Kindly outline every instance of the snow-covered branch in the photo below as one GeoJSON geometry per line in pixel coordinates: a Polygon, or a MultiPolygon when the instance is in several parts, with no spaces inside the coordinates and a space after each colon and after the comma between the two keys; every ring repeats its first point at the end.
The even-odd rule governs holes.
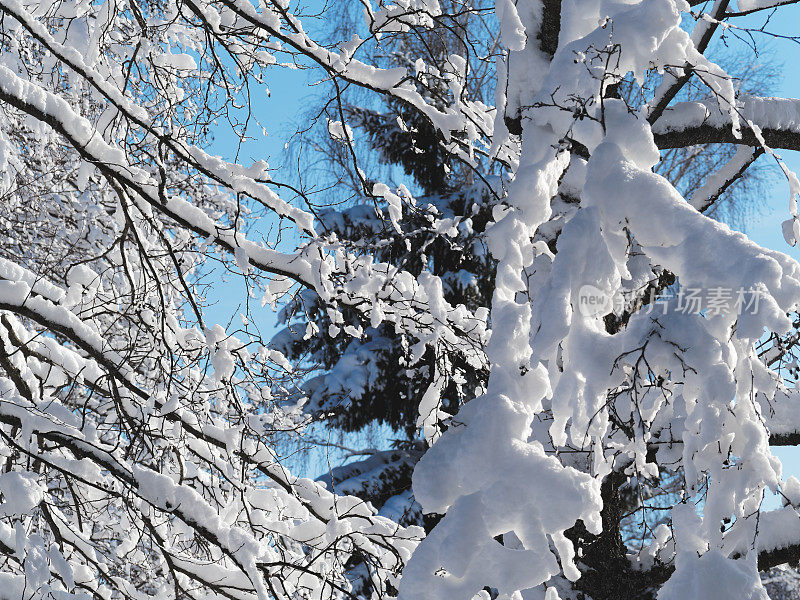
{"type": "Polygon", "coordinates": [[[746,144],[755,147],[767,146],[772,148],[795,150],[800,149],[800,101],[795,99],[748,97],[741,99],[741,107],[737,109],[741,116],[744,125],[740,137],[736,136],[731,128],[730,114],[719,110],[712,102],[697,102],[677,103],[665,112],[653,127],[653,133],[657,146],[662,149],[712,143],[746,144]]]}

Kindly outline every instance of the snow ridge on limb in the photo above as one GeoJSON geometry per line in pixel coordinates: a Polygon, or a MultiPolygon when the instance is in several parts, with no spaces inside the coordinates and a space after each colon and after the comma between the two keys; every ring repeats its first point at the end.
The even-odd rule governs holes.
{"type": "Polygon", "coordinates": [[[554,161],[545,157],[540,163],[523,166],[514,185],[509,209],[490,231],[490,248],[499,261],[493,308],[493,329],[506,335],[491,338],[486,352],[493,366],[487,394],[470,402],[459,414],[459,422],[465,425],[447,431],[421,460],[414,473],[414,495],[426,511],[447,513],[408,563],[400,588],[401,598],[471,597],[488,584],[505,595],[540,585],[562,571],[549,548],[549,540],[555,544],[564,572],[571,578],[579,577],[571,544],[563,535],[580,518],[595,534],[600,532],[598,486],[591,478],[546,456],[539,441],[527,442],[529,428],[549,390],[543,366],[531,367],[528,339],[530,305],[516,302],[517,293],[526,289],[521,273],[533,251],[530,239],[535,228],[547,217],[549,200],[555,195],[557,182],[566,166],[567,156],[561,152],[554,161]],[[511,489],[504,484],[509,480],[517,482],[511,489]],[[503,535],[503,544],[494,538],[503,535]]]}
{"type": "Polygon", "coordinates": [[[657,145],[662,149],[680,146],[691,140],[697,143],[737,143],[759,146],[764,142],[771,148],[800,149],[800,100],[783,98],[744,97],[738,99],[737,111],[746,122],[740,139],[732,134],[730,115],[721,111],[713,100],[702,102],[681,102],[669,107],[653,126],[653,134],[657,145]],[[756,127],[761,131],[753,132],[752,127],[756,127]]]}

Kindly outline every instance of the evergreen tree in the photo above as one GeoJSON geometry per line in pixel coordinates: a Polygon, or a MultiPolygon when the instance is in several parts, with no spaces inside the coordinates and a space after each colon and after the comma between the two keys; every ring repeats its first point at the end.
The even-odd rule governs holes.
{"type": "MultiPolygon", "coordinates": [[[[351,179],[355,195],[346,208],[322,208],[316,215],[328,232],[385,262],[417,275],[426,270],[442,279],[446,299],[453,306],[463,304],[473,311],[488,310],[494,288],[494,262],[485,245],[486,226],[492,221],[492,212],[504,196],[502,172],[495,171],[498,162],[467,161],[457,153],[458,138],[448,145],[426,115],[393,96],[377,107],[361,103],[357,95],[340,110],[363,143],[346,146],[325,128],[317,142],[339,168],[338,179],[351,179]],[[357,164],[369,164],[370,154],[390,173],[399,171],[415,181],[414,195],[401,196],[403,233],[394,230],[388,203],[374,191],[357,164]],[[441,220],[453,224],[449,235],[441,236],[441,220]],[[359,151],[358,161],[349,160],[352,150],[359,151]]],[[[387,516],[428,529],[438,521],[437,515],[424,515],[414,498],[410,482],[414,467],[428,445],[419,407],[431,387],[441,390],[430,430],[443,431],[458,424],[458,409],[485,389],[489,369],[473,369],[453,351],[436,356],[430,347],[420,354],[414,351],[425,343],[385,322],[373,327],[358,310],[345,311],[345,323],[364,334],[358,337],[315,335],[309,333],[344,327],[331,322],[324,305],[313,291],[305,290],[290,301],[279,315],[285,327],[271,343],[293,361],[303,361],[312,375],[303,383],[301,394],[309,398],[303,409],[314,419],[344,434],[359,433],[381,424],[394,432],[384,449],[362,450],[369,457],[353,461],[351,455],[318,479],[334,489],[361,497],[387,516]]],[[[443,108],[452,92],[442,74],[451,69],[450,55],[464,43],[461,37],[447,35],[452,29],[443,24],[431,31],[397,34],[374,51],[375,65],[403,67],[413,72],[416,66],[407,58],[437,51],[431,66],[417,72],[417,82],[428,104],[443,108]]],[[[730,145],[712,143],[666,150],[655,171],[666,177],[688,197],[737,153],[730,145]]],[[[768,167],[759,162],[709,200],[704,212],[742,226],[754,209],[752,196],[762,190],[770,175],[768,167]]],[[[537,239],[555,253],[560,230],[578,208],[578,184],[573,185],[574,169],[568,171],[550,205],[556,216],[537,230],[537,239]]],[[[723,60],[745,93],[762,95],[776,82],[776,71],[769,62],[741,63],[723,51],[723,60]]],[[[621,509],[629,513],[641,503],[640,488],[622,485],[619,490],[621,509]]],[[[641,89],[628,79],[608,93],[634,104],[641,89]]],[[[350,570],[357,591],[368,598],[369,584],[358,560],[350,570]]],[[[704,88],[694,82],[680,91],[679,100],[690,101],[703,98],[704,88]]],[[[664,483],[650,492],[674,499],[679,494],[677,487],[664,483]]],[[[478,74],[471,81],[473,86],[484,85],[484,96],[494,92],[478,74]]],[[[660,290],[675,282],[667,273],[653,288],[660,290]]],[[[632,541],[638,532],[623,522],[622,534],[632,541]]],[[[613,332],[624,323],[611,315],[606,326],[613,332]]],[[[652,75],[645,87],[656,87],[659,78],[652,75]]],[[[507,125],[514,134],[519,125],[507,117],[507,125]]]]}

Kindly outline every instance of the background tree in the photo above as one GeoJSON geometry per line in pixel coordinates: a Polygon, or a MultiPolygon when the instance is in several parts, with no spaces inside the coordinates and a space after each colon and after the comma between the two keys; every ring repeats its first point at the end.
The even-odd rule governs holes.
{"type": "MultiPolygon", "coordinates": [[[[337,115],[324,106],[308,111],[308,120],[318,126],[305,128],[296,145],[299,149],[314,144],[326,159],[315,155],[313,169],[320,189],[333,189],[336,183],[348,182],[342,208],[320,208],[319,217],[339,237],[369,248],[384,260],[415,273],[428,269],[443,280],[447,301],[476,309],[491,306],[494,264],[485,248],[484,235],[497,177],[505,165],[484,161],[468,166],[442,146],[440,136],[423,113],[393,98],[377,108],[370,105],[371,96],[357,92],[343,97],[342,109],[355,133],[352,148],[331,136],[326,123],[337,115]],[[363,195],[358,170],[372,177],[413,181],[418,203],[427,203],[435,214],[462,221],[470,219],[470,227],[445,240],[424,228],[428,223],[406,214],[403,235],[395,232],[386,216],[386,205],[363,195]]],[[[436,519],[424,519],[418,504],[414,503],[410,477],[425,445],[416,409],[434,379],[433,352],[415,367],[409,368],[409,348],[418,342],[386,325],[373,329],[357,310],[348,315],[348,320],[366,332],[360,340],[305,336],[309,322],[323,332],[330,325],[322,304],[312,294],[304,293],[303,298],[289,304],[280,317],[287,325],[272,342],[293,360],[304,362],[312,375],[302,387],[311,400],[303,407],[312,418],[340,431],[340,441],[349,445],[344,455],[335,448],[329,461],[340,455],[347,466],[337,467],[320,479],[367,500],[380,510],[409,524],[431,525],[436,519]],[[365,447],[353,448],[359,439],[347,433],[381,431],[364,438],[365,447]]],[[[497,27],[479,4],[449,3],[431,28],[388,33],[373,50],[372,64],[385,68],[400,66],[415,70],[409,57],[423,56],[434,72],[447,72],[450,56],[466,46],[475,48],[482,36],[483,57],[466,76],[465,87],[486,103],[494,93],[495,68],[489,52],[499,44],[497,27]],[[466,31],[480,32],[468,37],[466,31]]],[[[702,191],[703,183],[733,158],[737,148],[721,143],[666,149],[655,168],[688,198],[702,191]]],[[[772,167],[765,158],[751,165],[716,197],[708,199],[702,212],[740,228],[757,209],[772,167]]],[[[780,73],[768,54],[751,63],[718,42],[715,53],[742,93],[761,96],[771,92],[780,73]]],[[[645,532],[638,521],[642,507],[640,495],[645,487],[649,503],[663,502],[667,509],[680,494],[680,482],[675,479],[651,488],[647,482],[620,489],[624,505],[623,538],[634,546],[645,532]]],[[[460,366],[461,376],[446,382],[440,408],[452,416],[487,385],[488,370],[473,371],[460,366]]],[[[561,214],[537,234],[555,252],[559,228],[574,215],[579,201],[566,184],[551,204],[561,214]]],[[[336,6],[342,21],[331,30],[342,39],[357,33],[361,14],[336,6]]],[[[440,104],[448,89],[442,79],[422,75],[427,101],[440,104]]],[[[643,101],[641,87],[628,77],[616,91],[630,104],[643,101]]],[[[685,102],[703,99],[707,93],[701,82],[689,81],[676,98],[685,102]]],[[[657,511],[648,517],[653,528],[670,517],[657,511]]],[[[652,88],[660,78],[654,74],[646,85],[652,88]]]]}

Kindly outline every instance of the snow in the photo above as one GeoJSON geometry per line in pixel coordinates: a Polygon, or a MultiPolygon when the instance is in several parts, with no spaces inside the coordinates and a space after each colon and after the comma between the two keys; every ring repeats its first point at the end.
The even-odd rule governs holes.
{"type": "Polygon", "coordinates": [[[0,502],[0,517],[27,516],[43,500],[45,489],[38,481],[38,476],[31,472],[7,472],[0,475],[0,494],[2,494],[2,502],[0,502]]]}
{"type": "Polygon", "coordinates": [[[328,130],[332,139],[346,143],[353,143],[353,132],[349,125],[340,121],[329,120],[328,121],[328,130]]]}
{"type": "Polygon", "coordinates": [[[509,0],[498,0],[495,5],[495,10],[500,27],[502,37],[503,45],[510,50],[519,51],[524,49],[526,40],[525,33],[525,28],[521,21],[516,6],[509,0]]]}
{"type": "Polygon", "coordinates": [[[491,337],[486,353],[494,365],[486,395],[472,400],[458,415],[465,427],[448,429],[421,460],[413,475],[415,497],[425,511],[447,514],[422,543],[406,567],[400,588],[401,598],[471,597],[487,584],[505,594],[537,586],[561,571],[555,557],[548,548],[548,535],[556,544],[562,562],[572,576],[570,544],[560,536],[580,518],[591,532],[600,531],[600,500],[597,482],[545,454],[541,443],[527,441],[529,427],[549,389],[545,370],[541,365],[520,376],[519,365],[526,365],[531,352],[528,342],[530,306],[515,302],[516,292],[525,288],[519,272],[525,265],[526,247],[530,248],[530,231],[547,217],[546,203],[556,192],[557,180],[566,166],[565,154],[553,163],[545,160],[521,167],[508,201],[512,209],[490,230],[490,249],[498,260],[497,283],[492,309],[493,329],[507,335],[491,337]],[[496,541],[495,536],[513,532],[522,543],[521,550],[509,550],[496,541]]]}
{"type": "Polygon", "coordinates": [[[679,566],[675,573],[658,592],[657,600],[704,600],[710,598],[728,598],[732,600],[768,600],[767,594],[761,583],[756,565],[753,561],[735,560],[726,557],[718,551],[712,549],[701,556],[679,556],[679,561],[687,563],[679,566]]]}
{"type": "MultiPolygon", "coordinates": [[[[563,7],[561,45],[544,77],[539,76],[542,58],[528,43],[527,54],[509,73],[508,110],[528,105],[520,161],[504,207],[496,207],[487,244],[499,263],[491,316],[493,331],[486,352],[492,368],[488,392],[460,410],[457,427],[448,429],[423,457],[414,473],[414,493],[425,511],[447,513],[414,554],[400,588],[402,598],[471,597],[487,584],[508,595],[543,584],[559,573],[572,580],[580,575],[572,563],[572,547],[557,524],[562,516],[567,527],[577,519],[599,529],[599,479],[616,467],[603,456],[610,425],[606,410],[608,394],[628,379],[618,360],[641,347],[649,369],[665,373],[681,372],[681,365],[692,365],[675,389],[676,410],[661,398],[616,401],[615,414],[643,422],[643,438],[627,440],[619,450],[645,478],[658,474],[645,458],[648,437],[662,425],[681,429],[672,439],[683,440],[682,458],[688,494],[707,473],[711,482],[702,512],[692,526],[694,537],[677,537],[677,570],[659,598],[711,597],[710,582],[725,576],[738,583],[730,588],[732,598],[762,598],[763,592],[752,555],[735,560],[724,555],[720,522],[732,516],[737,519],[730,535],[753,535],[755,524],[750,518],[764,488],[779,488],[779,465],[769,452],[766,432],[758,423],[760,407],[747,399],[760,384],[740,377],[755,368],[752,347],[766,329],[783,334],[791,328],[787,315],[800,301],[800,271],[796,262],[780,253],[767,251],[701,214],[651,168],[661,158],[645,116],[610,98],[603,101],[603,128],[593,121],[575,122],[567,107],[573,98],[597,97],[599,74],[608,64],[589,55],[612,41],[624,49],[614,63],[619,76],[682,63],[702,65],[711,75],[704,81],[716,96],[713,102],[681,105],[658,121],[655,132],[711,121],[738,134],[739,112],[732,85],[719,68],[695,52],[691,37],[680,28],[682,2],[619,6],[610,18],[592,21],[583,9],[574,19],[570,3],[563,7]],[[596,316],[577,314],[579,290],[588,283],[612,295],[637,279],[631,244],[648,260],[647,269],[666,268],[686,287],[758,289],[766,301],[756,314],[738,314],[728,309],[711,320],[666,313],[657,324],[644,315],[634,315],[627,329],[611,337],[596,316]],[[550,217],[550,200],[567,165],[566,155],[551,151],[567,130],[591,152],[583,181],[576,177],[569,185],[580,193],[580,209],[563,226],[555,255],[534,246],[532,233],[550,217]],[[546,454],[545,447],[595,448],[589,473],[581,473],[546,454]],[[493,538],[510,532],[521,542],[513,552],[493,538]],[[724,469],[721,461],[735,455],[737,470],[724,469]],[[541,427],[531,428],[540,412],[549,415],[541,427]],[[521,291],[534,298],[530,304],[519,300],[521,291]],[[558,552],[561,567],[552,562],[552,548],[558,552]]],[[[763,126],[794,127],[795,105],[754,99],[743,99],[742,116],[763,126]]],[[[695,196],[697,206],[753,154],[745,148],[695,196]]],[[[527,2],[515,6],[526,30],[536,15],[527,2]]],[[[509,25],[513,45],[518,28],[512,18],[509,25]]]]}
{"type": "Polygon", "coordinates": [[[197,71],[197,65],[193,57],[187,54],[176,54],[167,53],[163,54],[158,54],[153,57],[153,64],[159,67],[171,69],[197,71]]]}
{"type": "Polygon", "coordinates": [[[739,11],[747,11],[762,10],[777,6],[783,3],[782,0],[737,0],[737,3],[739,11]]]}
{"type": "MultiPolygon", "coordinates": [[[[685,1],[562,1],[557,47],[541,47],[548,2],[498,0],[494,5],[500,34],[494,107],[473,95],[470,57],[448,51],[444,59],[408,56],[404,66],[376,66],[360,56],[376,41],[440,26],[448,18],[435,0],[363,4],[370,36],[323,44],[310,35],[288,2],[193,2],[190,15],[175,5],[139,17],[103,3],[25,4],[0,0],[7,38],[0,57],[0,161],[6,188],[42,155],[37,192],[8,191],[14,212],[32,220],[26,232],[9,231],[0,262],[0,459],[0,543],[10,548],[0,578],[9,594],[34,589],[68,600],[86,592],[98,597],[171,598],[179,585],[207,598],[344,597],[350,593],[353,563],[382,597],[391,583],[403,600],[570,598],[586,566],[585,541],[567,535],[579,520],[593,536],[602,532],[603,484],[613,472],[634,486],[659,486],[667,476],[676,494],[632,561],[644,570],[659,562],[676,567],[658,599],[766,599],[757,569],[759,555],[800,545],[800,485],[770,452],[770,437],[800,432],[797,391],[774,365],[790,355],[775,339],[793,334],[792,313],[800,307],[800,264],[701,214],[711,198],[755,157],[747,144],[775,132],[800,135],[800,100],[738,96],[732,79],[696,49],[712,21],[702,16],[690,34],[685,1]],[[282,53],[346,88],[417,110],[475,179],[492,172],[480,201],[458,215],[440,198],[418,203],[399,170],[383,183],[364,170],[368,199],[344,210],[303,208],[279,195],[283,183],[262,159],[245,165],[212,155],[201,132],[214,109],[196,104],[220,67],[235,85],[255,83],[279,67],[282,53]],[[309,413],[334,414],[380,390],[384,359],[401,345],[409,373],[427,377],[415,401],[420,439],[401,450],[373,452],[314,481],[287,469],[275,441],[302,440],[309,413]],[[653,169],[662,156],[653,138],[705,125],[726,130],[741,148],[688,199],[653,169]],[[260,308],[242,305],[236,326],[214,325],[203,302],[203,267],[218,259],[263,297],[262,304],[297,303],[280,314],[289,327],[266,344],[255,326],[260,308]],[[677,290],[741,290],[759,294],[759,310],[739,313],[731,298],[681,311],[679,298],[648,305],[646,295],[663,276],[677,290]],[[652,126],[647,120],[685,66],[692,68],[709,99],[672,104],[652,126]],[[666,72],[660,87],[630,105],[603,95],[610,84],[666,72]],[[293,226],[293,234],[257,242],[256,207],[293,226]],[[585,290],[633,299],[630,313],[608,302],[600,315],[579,310],[585,290]],[[472,259],[497,264],[491,308],[476,305],[484,283],[467,263],[472,259]],[[430,252],[464,243],[465,262],[435,275],[430,252]],[[318,371],[293,351],[324,341],[337,350],[318,371]],[[459,396],[469,370],[490,374],[473,396],[459,396]],[[411,269],[392,253],[424,238],[411,269]],[[422,512],[444,514],[428,535],[413,525],[422,512]],[[236,59],[209,67],[211,44],[236,59]],[[762,512],[762,499],[782,493],[784,507],[762,512]],[[434,101],[420,88],[427,77],[441,85],[434,101]],[[393,478],[406,482],[413,468],[413,489],[387,489],[393,478]],[[519,119],[521,136],[507,131],[519,119]]],[[[797,243],[800,182],[783,164],[792,194],[784,236],[797,243]]],[[[360,153],[346,109],[327,123],[327,134],[360,153]]],[[[739,2],[740,11],[772,6],[773,0],[739,2]]],[[[210,89],[214,102],[240,101],[210,89]]]]}

